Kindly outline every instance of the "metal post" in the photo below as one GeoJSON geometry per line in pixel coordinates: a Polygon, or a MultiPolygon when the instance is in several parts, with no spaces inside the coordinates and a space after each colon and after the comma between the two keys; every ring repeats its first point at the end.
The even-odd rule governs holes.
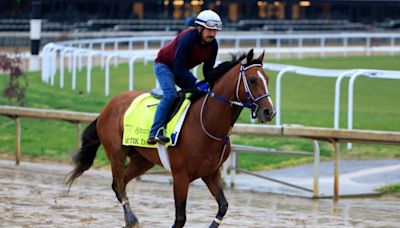
{"type": "Polygon", "coordinates": [[[59,68],[60,72],[59,87],[62,88],[64,87],[64,63],[65,53],[67,49],[62,49],[60,53],[60,70],[59,68]]]}
{"type": "Polygon", "coordinates": [[[352,71],[347,71],[343,73],[336,79],[335,88],[334,108],[334,127],[335,129],[339,129],[339,124],[340,106],[340,88],[342,79],[348,75],[349,75],[354,71],[350,70],[352,71]]]}
{"type": "MultiPolygon", "coordinates": [[[[352,75],[349,81],[348,96],[348,129],[351,130],[353,129],[353,110],[354,84],[356,78],[360,76],[365,72],[361,71],[358,71],[358,72],[352,75]]],[[[347,149],[350,150],[352,149],[352,144],[350,143],[348,143],[347,149]]]]}
{"type": "Polygon", "coordinates": [[[313,147],[314,151],[314,166],[313,171],[314,175],[313,186],[313,198],[317,198],[319,195],[319,175],[320,157],[320,150],[319,145],[317,140],[312,140],[313,147]]]}
{"type": "Polygon", "coordinates": [[[80,138],[81,130],[81,123],[79,122],[76,123],[77,135],[77,139],[76,137],[77,145],[77,149],[79,149],[81,144],[80,138]]]}
{"type": "Polygon", "coordinates": [[[105,96],[109,96],[110,78],[110,62],[112,58],[117,56],[117,54],[111,54],[113,55],[108,55],[106,61],[105,70],[106,68],[105,73],[105,96]]]}
{"type": "Polygon", "coordinates": [[[160,42],[160,48],[162,48],[165,44],[166,40],[164,39],[163,38],[160,42]]]}
{"type": "Polygon", "coordinates": [[[48,64],[49,58],[49,52],[50,48],[55,44],[52,43],[48,43],[50,44],[45,45],[43,49],[41,54],[42,58],[42,75],[41,73],[42,78],[42,82],[48,82],[48,75],[49,69],[48,69],[50,64],[48,64]]]}
{"type": "Polygon", "coordinates": [[[235,48],[237,51],[240,47],[240,40],[239,39],[235,39],[235,48]]]}
{"type": "Polygon", "coordinates": [[[20,164],[21,152],[21,127],[20,120],[17,116],[15,119],[16,127],[16,165],[18,165],[20,164]]]}
{"type": "Polygon", "coordinates": [[[57,48],[55,47],[52,51],[50,57],[51,55],[51,65],[52,65],[50,73],[50,85],[53,86],[54,86],[55,79],[57,68],[57,48]]]}
{"type": "Polygon", "coordinates": [[[230,159],[231,159],[230,176],[230,187],[234,187],[235,183],[235,177],[236,175],[238,155],[236,154],[239,152],[232,151],[231,154],[230,159]]]}
{"type": "Polygon", "coordinates": [[[102,54],[101,57],[101,61],[100,65],[102,69],[104,69],[105,61],[105,55],[103,54],[105,50],[105,42],[103,42],[101,43],[101,47],[100,49],[102,54]]]}
{"type": "MultiPolygon", "coordinates": [[[[69,55],[68,56],[68,70],[71,74],[72,70],[73,66],[72,67],[73,52],[74,51],[71,51],[69,55]]],[[[73,50],[74,50],[72,46],[71,44],[71,50],[73,50]]]]}
{"type": "MultiPolygon", "coordinates": [[[[78,70],[80,73],[83,67],[83,59],[82,55],[79,55],[78,58],[78,70]]],[[[78,47],[79,53],[82,49],[82,43],[79,43],[78,47]]]]}
{"type": "Polygon", "coordinates": [[[94,54],[92,53],[90,53],[87,57],[87,81],[86,79],[87,83],[86,88],[88,94],[92,93],[91,92],[91,73],[92,63],[92,59],[94,54]]]}
{"type": "Polygon", "coordinates": [[[281,54],[280,50],[281,46],[281,40],[279,37],[276,42],[276,51],[277,49],[276,55],[276,59],[280,59],[281,55],[279,54],[281,54]]]}
{"type": "MultiPolygon", "coordinates": [[[[64,88],[64,77],[65,61],[65,56],[67,52],[70,52],[69,56],[71,56],[71,51],[74,49],[68,48],[62,48],[60,52],[60,88],[64,88]]],[[[70,64],[71,66],[71,61],[70,64]]]]}
{"type": "Polygon", "coordinates": [[[394,54],[394,48],[395,42],[395,38],[393,35],[390,39],[390,50],[391,48],[390,55],[393,56],[394,54]]]}
{"type": "Polygon", "coordinates": [[[110,69],[109,64],[111,57],[112,56],[108,56],[106,60],[105,67],[105,96],[108,96],[109,94],[109,81],[110,69]]]}
{"type": "Polygon", "coordinates": [[[294,68],[292,67],[287,67],[279,72],[277,77],[276,84],[276,107],[275,105],[276,111],[276,125],[280,125],[281,123],[281,112],[280,108],[281,92],[281,82],[283,75],[287,72],[294,70],[294,68]]]}
{"type": "Polygon", "coordinates": [[[303,57],[303,39],[301,38],[299,38],[298,43],[299,41],[299,45],[298,58],[302,59],[303,57]]]}
{"type": "Polygon", "coordinates": [[[321,38],[320,43],[320,57],[325,57],[325,38],[321,38]]]}
{"type": "Polygon", "coordinates": [[[334,150],[333,158],[334,160],[334,181],[333,198],[336,202],[339,198],[339,147],[337,142],[333,140],[331,142],[333,146],[334,150]]]}
{"type": "Polygon", "coordinates": [[[347,58],[348,54],[348,39],[349,38],[345,37],[343,39],[343,56],[346,56],[347,58]]]}
{"type": "MultiPolygon", "coordinates": [[[[118,52],[118,41],[115,41],[114,44],[114,51],[117,52],[118,52]]],[[[117,67],[118,63],[118,58],[115,58],[114,61],[114,67],[117,67]]]]}
{"type": "Polygon", "coordinates": [[[78,53],[77,52],[79,51],[73,51],[72,56],[73,56],[72,61],[72,82],[71,80],[72,86],[71,84],[72,90],[74,90],[76,89],[76,75],[77,61],[77,57],[78,53]]]}
{"type": "Polygon", "coordinates": [[[133,41],[129,41],[128,44],[128,50],[131,51],[133,46],[133,41]]]}

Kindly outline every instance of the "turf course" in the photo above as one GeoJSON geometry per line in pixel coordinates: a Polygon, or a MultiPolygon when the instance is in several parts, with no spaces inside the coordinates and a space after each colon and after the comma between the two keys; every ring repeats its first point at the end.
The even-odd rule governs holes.
{"type": "MultiPolygon", "coordinates": [[[[66,72],[65,77],[64,88],[60,90],[58,74],[54,87],[42,83],[40,72],[28,73],[29,87],[26,94],[27,98],[26,106],[39,108],[62,109],[91,112],[99,112],[109,99],[118,93],[128,89],[128,67],[125,63],[116,68],[111,67],[111,78],[110,82],[111,94],[108,98],[104,96],[104,71],[99,68],[92,69],[92,94],[86,94],[86,71],[79,72],[77,78],[77,87],[75,91],[71,90],[71,74],[66,72]]],[[[333,108],[335,79],[309,77],[292,74],[284,77],[282,84],[282,123],[300,124],[312,126],[333,127],[333,108]]],[[[355,86],[354,109],[354,128],[379,130],[400,131],[400,80],[358,78],[355,86]]],[[[75,126],[66,122],[40,120],[22,119],[22,153],[23,159],[42,159],[66,162],[71,162],[68,153],[75,151],[75,126]]],[[[340,69],[361,68],[395,70],[400,70],[400,56],[373,56],[371,57],[336,57],[275,60],[268,60],[268,62],[320,68],[340,69]]],[[[310,158],[271,155],[243,154],[240,157],[240,166],[251,170],[268,169],[283,167],[309,162],[310,158]]],[[[232,137],[234,143],[269,147],[284,150],[313,150],[309,140],[280,138],[244,137],[232,137]]],[[[376,145],[356,145],[351,153],[345,150],[345,145],[341,145],[342,150],[341,157],[363,159],[400,157],[400,147],[376,145]]],[[[15,149],[15,123],[7,117],[0,116],[0,156],[7,157],[12,157],[15,149]]],[[[139,63],[135,64],[135,89],[147,91],[155,85],[151,61],[147,64],[139,63]]],[[[342,89],[340,123],[340,128],[346,128],[347,118],[347,89],[348,79],[342,81],[342,89]]],[[[321,143],[321,153],[322,159],[330,159],[331,147],[325,143],[321,143]]],[[[97,166],[104,166],[108,163],[103,151],[99,151],[95,164],[97,166]]],[[[277,72],[266,72],[271,77],[270,88],[273,99],[275,99],[275,81],[277,72]]],[[[8,75],[0,75],[0,88],[2,91],[8,81],[8,75]]],[[[249,123],[249,113],[244,110],[238,122],[249,123]]],[[[5,98],[0,97],[0,104],[9,104],[5,98]]]]}

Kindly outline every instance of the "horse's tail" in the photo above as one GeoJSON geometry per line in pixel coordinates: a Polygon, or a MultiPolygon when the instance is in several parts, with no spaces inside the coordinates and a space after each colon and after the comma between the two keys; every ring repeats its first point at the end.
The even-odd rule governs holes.
{"type": "Polygon", "coordinates": [[[72,158],[75,164],[75,168],[70,172],[66,178],[65,184],[70,188],[74,180],[83,174],[87,170],[91,167],[96,156],[97,151],[101,143],[100,142],[96,127],[97,119],[96,119],[85,129],[81,137],[82,142],[81,147],[78,152],[71,155],[72,158]]]}

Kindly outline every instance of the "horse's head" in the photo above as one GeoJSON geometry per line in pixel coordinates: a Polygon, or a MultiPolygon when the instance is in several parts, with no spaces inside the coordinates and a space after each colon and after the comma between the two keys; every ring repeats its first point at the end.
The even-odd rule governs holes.
{"type": "Polygon", "coordinates": [[[240,66],[240,70],[236,88],[236,98],[237,100],[250,108],[252,113],[252,117],[254,118],[258,117],[259,121],[264,122],[271,121],[275,115],[275,110],[268,90],[269,78],[265,72],[262,66],[262,62],[264,57],[264,51],[257,59],[253,59],[254,56],[253,49],[251,49],[244,60],[241,61],[240,66]]]}

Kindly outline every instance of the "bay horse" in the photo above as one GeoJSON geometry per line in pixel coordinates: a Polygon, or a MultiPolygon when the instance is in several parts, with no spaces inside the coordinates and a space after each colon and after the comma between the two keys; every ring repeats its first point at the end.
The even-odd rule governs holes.
{"type": "MultiPolygon", "coordinates": [[[[202,96],[192,103],[182,127],[179,140],[176,146],[168,148],[171,171],[173,179],[173,190],[175,202],[175,219],[173,227],[183,227],[186,221],[186,205],[189,183],[201,177],[218,204],[218,212],[209,227],[218,227],[227,211],[228,204],[224,195],[220,169],[221,165],[228,157],[230,153],[230,145],[229,136],[231,129],[238,118],[243,108],[250,108],[253,118],[257,118],[262,122],[270,121],[276,115],[267,87],[269,79],[262,67],[264,52],[257,58],[253,59],[254,53],[251,49],[248,53],[232,55],[232,60],[221,63],[215,69],[213,74],[221,76],[208,79],[212,84],[211,91],[202,96]]],[[[122,145],[123,125],[124,113],[135,98],[143,93],[136,91],[122,93],[111,99],[98,116],[83,132],[81,148],[73,157],[76,166],[67,178],[66,183],[70,187],[75,179],[81,175],[92,166],[99,146],[102,145],[110,162],[112,171],[112,188],[123,208],[126,227],[136,227],[140,223],[130,208],[126,192],[126,186],[130,180],[141,175],[155,165],[162,165],[156,149],[127,146],[122,145]],[[128,156],[130,162],[125,164],[128,156]]]]}

